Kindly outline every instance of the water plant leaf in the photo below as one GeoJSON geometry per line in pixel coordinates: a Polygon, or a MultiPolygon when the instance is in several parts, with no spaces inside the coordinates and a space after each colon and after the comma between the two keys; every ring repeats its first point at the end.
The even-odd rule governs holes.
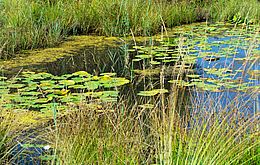
{"type": "Polygon", "coordinates": [[[98,89],[101,84],[97,81],[88,81],[90,82],[85,82],[84,85],[88,90],[93,90],[98,89]]]}
{"type": "Polygon", "coordinates": [[[167,92],[169,91],[166,89],[152,89],[154,90],[146,91],[141,91],[136,95],[143,96],[154,96],[158,94],[168,93],[167,92]]]}
{"type": "Polygon", "coordinates": [[[104,79],[100,78],[102,79],[98,82],[102,83],[102,86],[106,88],[117,87],[124,85],[129,83],[130,81],[124,78],[116,78],[106,79],[102,78],[104,79]]]}
{"type": "Polygon", "coordinates": [[[141,61],[143,59],[135,58],[131,61],[136,62],[141,61]]]}
{"type": "Polygon", "coordinates": [[[6,80],[8,78],[1,76],[0,75],[0,80],[6,80]]]}
{"type": "Polygon", "coordinates": [[[41,103],[39,104],[43,103],[47,103],[53,99],[47,98],[40,98],[36,100],[35,99],[35,103],[41,103]]]}
{"type": "Polygon", "coordinates": [[[53,93],[55,95],[65,95],[69,93],[71,91],[69,90],[64,89],[60,90],[54,90],[53,93]]]}
{"type": "Polygon", "coordinates": [[[162,63],[161,62],[155,61],[151,61],[150,64],[154,65],[158,65],[162,63]]]}
{"type": "Polygon", "coordinates": [[[24,84],[11,84],[7,86],[9,87],[7,88],[14,88],[19,89],[25,86],[24,84]]]}
{"type": "Polygon", "coordinates": [[[58,84],[64,84],[62,85],[70,86],[75,84],[75,81],[71,80],[62,80],[58,82],[60,83],[58,84]]]}
{"type": "Polygon", "coordinates": [[[147,59],[154,57],[151,55],[141,54],[143,55],[137,55],[135,56],[136,58],[147,59]]]}
{"type": "Polygon", "coordinates": [[[79,71],[72,74],[73,75],[83,77],[89,77],[92,75],[85,71],[79,71]]]}
{"type": "Polygon", "coordinates": [[[87,87],[83,85],[75,84],[77,85],[72,85],[68,86],[68,88],[77,89],[86,89],[87,87]]]}

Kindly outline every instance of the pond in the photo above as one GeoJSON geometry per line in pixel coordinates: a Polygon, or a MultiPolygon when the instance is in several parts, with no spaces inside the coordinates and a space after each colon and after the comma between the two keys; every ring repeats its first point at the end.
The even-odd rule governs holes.
{"type": "MultiPolygon", "coordinates": [[[[6,61],[1,62],[3,73],[0,84],[0,91],[3,108],[14,110],[21,113],[33,113],[29,123],[37,123],[39,118],[48,120],[55,114],[63,114],[70,113],[67,106],[82,106],[101,111],[103,106],[116,104],[119,97],[126,98],[134,98],[138,103],[140,108],[147,109],[152,109],[158,99],[158,95],[164,94],[167,98],[173,93],[172,86],[177,87],[182,90],[183,96],[179,98],[180,103],[179,111],[184,103],[190,105],[192,101],[199,101],[205,104],[210,100],[215,102],[207,105],[218,105],[224,107],[230,104],[236,104],[247,114],[252,115],[259,111],[260,72],[259,71],[260,43],[259,26],[234,26],[221,23],[215,24],[200,23],[182,26],[166,31],[159,35],[144,39],[137,38],[132,41],[121,39],[99,39],[99,43],[83,44],[79,42],[67,52],[62,49],[63,54],[51,60],[44,60],[35,64],[34,60],[23,62],[27,57],[6,61]],[[16,62],[19,65],[11,65],[16,62]]],[[[51,53],[53,57],[58,48],[51,53]]],[[[62,44],[68,46],[68,42],[62,44]]],[[[46,54],[37,52],[43,56],[46,54]]]]}

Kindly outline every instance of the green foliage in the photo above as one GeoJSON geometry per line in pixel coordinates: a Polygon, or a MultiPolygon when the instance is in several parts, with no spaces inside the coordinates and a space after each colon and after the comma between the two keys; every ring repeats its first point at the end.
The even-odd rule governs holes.
{"type": "Polygon", "coordinates": [[[136,95],[143,96],[154,96],[158,94],[168,93],[167,92],[169,91],[165,89],[152,89],[154,90],[151,90],[147,91],[149,90],[145,91],[141,91],[136,95]]]}
{"type": "MultiPolygon", "coordinates": [[[[88,103],[89,100],[94,99],[99,99],[106,102],[113,102],[117,101],[118,93],[115,88],[129,83],[128,79],[115,77],[115,74],[111,73],[107,73],[100,76],[94,76],[84,71],[80,71],[74,73],[61,76],[56,76],[46,73],[23,72],[22,76],[18,77],[8,80],[4,80],[0,85],[0,93],[2,94],[0,98],[3,99],[6,104],[2,106],[8,109],[24,109],[37,110],[47,114],[52,112],[52,105],[54,101],[58,105],[57,109],[61,111],[64,109],[63,105],[84,102],[88,103]]],[[[3,76],[2,79],[6,79],[3,76]]]]}
{"type": "MultiPolygon", "coordinates": [[[[106,114],[93,114],[93,111],[86,114],[79,114],[77,118],[72,117],[67,119],[67,127],[59,126],[57,131],[58,135],[57,148],[57,163],[66,164],[90,164],[94,163],[101,164],[122,164],[126,163],[131,164],[137,164],[142,158],[140,157],[144,146],[135,144],[141,143],[143,137],[140,133],[140,127],[135,125],[136,121],[132,120],[125,114],[121,114],[120,116],[116,116],[112,117],[111,111],[109,114],[107,110],[103,112],[106,114]],[[78,122],[78,126],[74,125],[78,122]]],[[[50,138],[53,136],[51,134],[50,138]]]]}
{"type": "MultiPolygon", "coordinates": [[[[207,103],[200,103],[200,98],[193,98],[199,101],[193,102],[191,115],[187,121],[182,118],[174,109],[176,107],[158,107],[158,102],[155,104],[148,104],[136,105],[129,107],[129,103],[119,102],[114,112],[108,112],[109,107],[104,107],[107,109],[101,113],[95,114],[91,110],[86,113],[80,112],[75,116],[70,116],[65,119],[66,123],[61,122],[56,133],[58,133],[57,139],[53,138],[54,134],[49,134],[52,144],[57,143],[56,154],[58,163],[67,164],[89,164],[93,163],[102,164],[119,164],[123,163],[134,164],[140,164],[145,162],[149,164],[215,164],[213,163],[222,164],[255,164],[259,163],[258,157],[259,155],[258,150],[260,143],[257,131],[259,122],[259,113],[251,117],[245,117],[243,113],[236,110],[224,112],[235,107],[225,106],[222,111],[217,109],[222,105],[209,106],[208,103],[213,104],[219,100],[207,100],[207,103]],[[165,108],[169,111],[164,112],[165,108]],[[146,113],[142,112],[148,110],[146,113]]],[[[243,109],[243,102],[240,108],[243,109]]],[[[175,96],[179,91],[175,91],[175,96]]],[[[233,100],[234,103],[239,100],[233,100]]]]}
{"type": "Polygon", "coordinates": [[[14,134],[10,134],[11,131],[13,127],[15,127],[16,122],[14,121],[16,120],[12,120],[12,115],[3,109],[0,108],[0,164],[6,164],[8,161],[8,159],[15,158],[11,156],[12,147],[13,148],[16,144],[12,141],[17,137],[18,133],[16,135],[14,134]]]}
{"type": "Polygon", "coordinates": [[[241,0],[215,1],[206,2],[188,1],[170,1],[162,0],[158,1],[128,0],[80,0],[82,1],[67,0],[47,1],[48,2],[34,0],[30,1],[24,0],[2,0],[0,6],[0,58],[6,58],[13,55],[13,53],[23,49],[29,49],[41,47],[52,46],[58,43],[67,36],[73,34],[84,34],[93,32],[110,36],[117,36],[128,35],[132,32],[136,35],[151,35],[160,31],[162,26],[171,27],[178,25],[204,20],[223,21],[230,21],[236,23],[245,23],[247,24],[259,22],[260,14],[259,10],[260,4],[255,0],[245,1],[241,0]]]}
{"type": "MultiPolygon", "coordinates": [[[[198,66],[202,65],[196,61],[202,60],[209,65],[212,63],[216,66],[227,60],[234,60],[235,61],[233,65],[238,68],[243,68],[242,63],[238,63],[237,61],[248,61],[251,65],[255,65],[259,59],[258,53],[259,45],[259,35],[254,32],[260,26],[256,25],[247,26],[245,30],[242,25],[232,29],[229,25],[225,25],[221,23],[217,23],[215,24],[197,24],[185,25],[177,27],[172,31],[168,31],[170,35],[174,33],[174,37],[163,39],[160,40],[160,45],[144,46],[134,46],[128,52],[134,56],[132,60],[134,72],[139,76],[150,76],[155,79],[157,75],[162,74],[168,76],[172,76],[176,79],[169,80],[167,81],[181,87],[195,87],[201,90],[219,92],[227,90],[252,93],[257,92],[259,88],[257,81],[259,74],[259,70],[254,70],[250,68],[243,70],[245,71],[234,69],[230,66],[223,65],[221,68],[212,66],[211,68],[207,68],[203,67],[203,75],[198,75],[194,70],[194,66],[198,66]],[[208,38],[217,37],[217,41],[208,42],[208,38]],[[251,49],[243,56],[240,50],[251,49]],[[241,76],[237,76],[243,72],[242,81],[241,76]],[[230,36],[230,40],[226,38],[230,36]]],[[[152,90],[153,91],[142,91],[137,95],[157,95],[156,91],[152,90]]]]}
{"type": "Polygon", "coordinates": [[[158,161],[161,164],[208,164],[258,164],[259,162],[257,151],[260,145],[260,141],[255,132],[257,130],[258,116],[248,118],[248,122],[240,119],[244,115],[240,112],[231,112],[226,114],[221,111],[215,114],[214,109],[207,106],[207,112],[202,112],[200,109],[200,115],[194,114],[189,120],[189,127],[183,130],[178,127],[176,123],[170,123],[174,121],[167,121],[173,127],[167,126],[160,127],[163,129],[159,139],[161,139],[160,148],[158,155],[158,161]]]}

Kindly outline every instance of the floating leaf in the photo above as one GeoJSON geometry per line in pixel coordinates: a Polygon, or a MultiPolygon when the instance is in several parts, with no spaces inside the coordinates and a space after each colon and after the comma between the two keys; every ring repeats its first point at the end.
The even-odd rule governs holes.
{"type": "Polygon", "coordinates": [[[72,74],[73,75],[83,77],[89,77],[92,75],[85,71],[79,71],[72,74]]]}
{"type": "Polygon", "coordinates": [[[19,89],[25,86],[24,84],[11,84],[7,86],[10,88],[14,88],[19,89]]]}
{"type": "MultiPolygon", "coordinates": [[[[86,77],[88,78],[82,77],[74,77],[74,79],[73,77],[71,81],[74,81],[76,83],[83,83],[92,79],[91,77],[86,77]]],[[[73,85],[75,84],[70,84],[73,85]]]]}
{"type": "Polygon", "coordinates": [[[20,94],[23,96],[37,96],[43,94],[40,92],[31,91],[29,92],[21,92],[20,94]]]}
{"type": "Polygon", "coordinates": [[[51,98],[40,98],[34,101],[37,103],[41,103],[39,104],[43,103],[47,103],[53,99],[51,98]]]}
{"type": "Polygon", "coordinates": [[[100,83],[102,83],[102,85],[106,88],[116,87],[124,85],[130,82],[130,81],[124,78],[114,78],[110,80],[100,80],[100,83]]]}
{"type": "Polygon", "coordinates": [[[63,80],[59,81],[59,83],[67,86],[74,85],[75,83],[75,81],[71,80],[63,80]]]}
{"type": "Polygon", "coordinates": [[[69,90],[63,89],[61,90],[55,90],[54,89],[53,94],[58,95],[65,95],[69,93],[71,91],[69,90]]]}
{"type": "Polygon", "coordinates": [[[87,87],[83,85],[71,85],[69,86],[68,87],[68,88],[81,89],[86,89],[87,87]]]}
{"type": "Polygon", "coordinates": [[[154,96],[158,94],[168,93],[167,92],[169,91],[166,89],[152,89],[154,90],[146,91],[141,91],[136,95],[143,96],[154,96]]]}
{"type": "Polygon", "coordinates": [[[103,92],[87,92],[86,91],[85,96],[94,97],[99,97],[103,95],[103,92]]]}
{"type": "Polygon", "coordinates": [[[155,61],[151,61],[150,64],[155,65],[161,64],[161,62],[155,61]]]}
{"type": "Polygon", "coordinates": [[[84,85],[88,90],[94,90],[99,88],[100,84],[98,81],[88,81],[90,82],[85,82],[84,85]]]}

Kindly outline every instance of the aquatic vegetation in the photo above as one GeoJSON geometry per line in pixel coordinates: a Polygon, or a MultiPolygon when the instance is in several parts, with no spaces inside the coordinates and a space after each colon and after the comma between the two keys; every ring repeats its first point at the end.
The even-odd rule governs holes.
{"type": "Polygon", "coordinates": [[[128,51],[133,57],[132,61],[134,70],[132,71],[137,75],[144,76],[150,76],[155,77],[163,73],[167,78],[172,76],[178,80],[168,80],[168,82],[184,87],[195,87],[205,91],[220,92],[226,90],[249,92],[257,92],[259,88],[258,73],[259,70],[254,70],[251,68],[257,68],[259,61],[259,57],[256,55],[260,48],[260,37],[258,31],[258,26],[253,26],[246,29],[242,27],[237,27],[232,29],[229,25],[215,24],[210,25],[204,24],[194,24],[177,27],[173,31],[168,31],[168,36],[167,36],[159,41],[159,45],[146,47],[144,46],[134,46],[128,51]],[[250,47],[250,51],[245,52],[244,49],[249,50],[250,47]],[[239,63],[238,61],[244,61],[243,63],[239,63]],[[245,70],[240,72],[239,69],[245,70]],[[170,36],[174,33],[174,37],[170,36]],[[181,80],[177,75],[181,76],[181,80]]]}
{"type": "Polygon", "coordinates": [[[259,88],[258,52],[260,48],[258,26],[254,25],[232,27],[228,24],[224,25],[222,23],[214,24],[199,23],[177,27],[168,31],[166,36],[155,36],[150,45],[142,46],[138,42],[127,51],[122,53],[128,58],[123,62],[129,74],[117,76],[117,69],[121,70],[123,68],[111,68],[112,72],[103,73],[82,71],[71,72],[53,74],[37,71],[22,72],[11,78],[0,76],[0,108],[12,115],[10,122],[17,117],[17,126],[13,129],[31,128],[37,124],[50,125],[45,131],[39,133],[39,137],[48,141],[48,145],[31,142],[21,145],[25,149],[24,153],[29,155],[32,148],[42,150],[47,145],[50,153],[36,157],[52,164],[91,164],[95,163],[116,164],[214,164],[239,164],[244,163],[255,164],[259,163],[258,156],[259,140],[258,136],[259,115],[257,111],[259,88]]]}
{"type": "Polygon", "coordinates": [[[18,68],[24,67],[25,68],[29,66],[36,65],[40,65],[53,62],[58,60],[59,59],[63,58],[70,57],[73,55],[77,55],[82,49],[86,49],[86,47],[96,46],[100,49],[105,49],[105,47],[109,46],[111,47],[116,46],[116,42],[118,42],[118,39],[114,37],[94,36],[72,36],[67,39],[67,41],[60,44],[56,47],[48,48],[47,49],[29,50],[20,52],[20,54],[16,54],[17,57],[10,60],[0,60],[0,66],[2,66],[1,70],[5,70],[8,71],[9,69],[18,68]]]}
{"type": "Polygon", "coordinates": [[[140,91],[137,95],[142,96],[154,96],[158,94],[168,93],[167,92],[169,91],[165,89],[155,89],[148,91],[149,90],[144,91],[140,91]]]}
{"type": "Polygon", "coordinates": [[[32,110],[39,111],[47,115],[52,115],[52,107],[56,106],[55,107],[60,114],[66,109],[65,104],[75,104],[79,103],[92,104],[88,101],[96,99],[96,102],[116,102],[119,92],[115,89],[130,82],[128,79],[115,77],[114,73],[105,73],[99,76],[94,76],[84,71],[79,71],[74,73],[60,76],[55,76],[51,74],[47,73],[21,72],[21,76],[10,79],[3,78],[1,79],[6,79],[0,84],[1,98],[5,103],[1,107],[13,110],[17,109],[32,110]]]}

